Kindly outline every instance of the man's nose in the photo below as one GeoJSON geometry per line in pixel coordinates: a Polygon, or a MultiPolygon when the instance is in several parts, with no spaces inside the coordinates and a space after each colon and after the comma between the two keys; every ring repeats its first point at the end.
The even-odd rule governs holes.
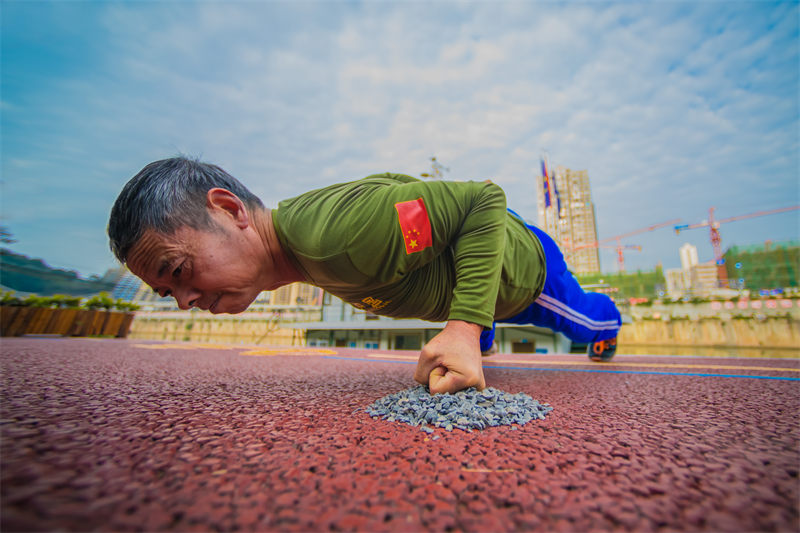
{"type": "Polygon", "coordinates": [[[175,288],[173,295],[180,310],[187,310],[193,308],[202,294],[198,291],[190,288],[175,288]]]}

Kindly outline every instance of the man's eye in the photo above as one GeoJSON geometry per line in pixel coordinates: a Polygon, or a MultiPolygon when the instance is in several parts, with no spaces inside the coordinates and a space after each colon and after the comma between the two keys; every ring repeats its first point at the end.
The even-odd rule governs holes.
{"type": "Polygon", "coordinates": [[[183,265],[179,266],[173,271],[173,277],[176,278],[180,277],[181,273],[182,273],[183,265]]]}

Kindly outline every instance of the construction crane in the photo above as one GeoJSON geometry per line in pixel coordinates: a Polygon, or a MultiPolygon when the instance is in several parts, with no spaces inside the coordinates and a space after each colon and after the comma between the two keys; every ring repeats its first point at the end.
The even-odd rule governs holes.
{"type": "Polygon", "coordinates": [[[645,232],[649,232],[667,226],[676,224],[681,219],[673,219],[668,221],[641,228],[636,230],[588,244],[580,245],[572,248],[571,252],[575,252],[582,249],[591,248],[613,248],[617,250],[617,255],[618,269],[620,273],[625,272],[624,257],[624,249],[636,249],[641,251],[641,245],[623,245],[621,242],[622,239],[645,232]],[[616,240],[616,244],[609,246],[605,244],[616,240]]]}
{"type": "Polygon", "coordinates": [[[599,244],[595,247],[599,248],[610,249],[615,249],[617,253],[617,257],[618,269],[620,273],[625,272],[624,259],[624,254],[623,250],[631,250],[642,251],[642,245],[624,245],[619,243],[615,245],[605,245],[599,244]]]}
{"type": "Polygon", "coordinates": [[[728,282],[727,271],[724,262],[721,244],[721,236],[719,230],[720,225],[724,223],[745,219],[780,213],[800,209],[800,205],[783,208],[760,211],[753,213],[731,217],[719,220],[715,220],[714,215],[715,208],[710,206],[708,220],[694,224],[676,225],[674,228],[676,235],[685,230],[705,227],[709,227],[710,231],[710,239],[717,267],[718,279],[720,287],[728,287],[728,282]]]}

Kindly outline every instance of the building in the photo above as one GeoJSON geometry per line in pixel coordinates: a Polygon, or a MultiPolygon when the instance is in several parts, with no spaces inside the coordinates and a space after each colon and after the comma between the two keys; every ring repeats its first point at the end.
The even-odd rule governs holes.
{"type": "MultiPolygon", "coordinates": [[[[328,346],[385,350],[410,350],[417,351],[441,331],[445,324],[412,319],[396,319],[375,315],[355,308],[329,293],[325,293],[322,302],[322,320],[302,323],[292,323],[290,327],[306,330],[306,342],[308,346],[324,347],[328,346]]],[[[543,328],[510,324],[498,324],[495,339],[499,353],[564,353],[570,351],[571,343],[566,337],[543,328]]]]}
{"type": "MultiPolygon", "coordinates": [[[[599,251],[596,244],[598,240],[595,208],[592,199],[588,171],[584,170],[577,171],[561,166],[557,166],[551,177],[556,186],[551,192],[551,205],[546,208],[544,194],[540,194],[538,203],[539,213],[539,227],[543,228],[561,247],[571,271],[576,274],[600,273],[599,251]]],[[[538,180],[538,191],[544,191],[543,178],[541,175],[538,180]]]]}
{"type": "Polygon", "coordinates": [[[303,283],[291,283],[271,292],[261,293],[267,297],[267,303],[273,306],[279,305],[288,306],[297,306],[320,305],[320,299],[322,295],[322,290],[314,286],[303,283]]]}
{"type": "Polygon", "coordinates": [[[667,289],[666,292],[670,299],[677,300],[683,298],[689,294],[691,290],[691,279],[690,270],[674,268],[665,270],[664,275],[667,289]]]}
{"type": "Polygon", "coordinates": [[[688,243],[686,243],[679,249],[679,253],[681,262],[681,268],[686,271],[690,271],[692,267],[696,266],[699,262],[697,249],[695,246],[688,243]]]}
{"type": "Polygon", "coordinates": [[[120,299],[127,302],[132,302],[143,284],[143,282],[129,271],[126,267],[120,267],[120,272],[116,284],[111,292],[111,297],[115,299],[120,299]]]}
{"type": "Polygon", "coordinates": [[[667,295],[673,300],[696,297],[705,298],[719,293],[717,269],[714,261],[699,264],[697,248],[686,242],[679,250],[681,269],[668,269],[664,273],[667,289],[667,295]]]}
{"type": "Polygon", "coordinates": [[[691,291],[693,296],[698,297],[709,297],[717,291],[718,287],[718,269],[714,260],[707,262],[694,265],[690,270],[691,284],[691,291]]]}

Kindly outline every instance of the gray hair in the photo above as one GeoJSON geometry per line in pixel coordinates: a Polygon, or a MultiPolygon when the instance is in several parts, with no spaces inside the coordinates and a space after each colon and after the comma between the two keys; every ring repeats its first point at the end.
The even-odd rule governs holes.
{"type": "Polygon", "coordinates": [[[120,262],[124,263],[130,250],[149,229],[169,236],[183,226],[195,229],[210,229],[215,227],[206,207],[206,193],[213,188],[223,188],[235,194],[250,210],[263,209],[263,203],[242,184],[218,166],[181,156],[153,162],[147,165],[126,184],[112,207],[108,228],[111,250],[120,262]]]}

